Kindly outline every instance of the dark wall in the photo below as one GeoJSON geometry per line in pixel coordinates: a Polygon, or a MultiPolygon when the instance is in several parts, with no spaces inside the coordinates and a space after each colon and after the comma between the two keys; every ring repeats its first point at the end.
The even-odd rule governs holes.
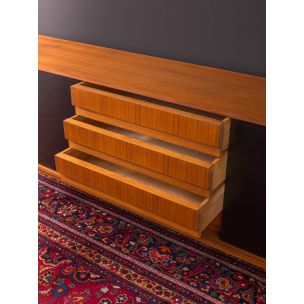
{"type": "Polygon", "coordinates": [[[39,33],[51,36],[99,45],[194,63],[258,75],[265,76],[265,0],[149,0],[39,0],[39,33]]]}
{"type": "Polygon", "coordinates": [[[43,165],[54,169],[55,167],[54,155],[68,147],[67,142],[64,138],[63,125],[63,120],[75,114],[75,111],[71,104],[70,90],[69,86],[80,81],[56,75],[43,72],[39,72],[38,77],[39,84],[38,87],[38,162],[43,165]]]}
{"type": "Polygon", "coordinates": [[[225,194],[222,229],[221,238],[225,241],[231,243],[262,256],[266,256],[266,128],[264,127],[236,120],[231,120],[229,151],[227,166],[227,175],[225,185],[225,194]]]}

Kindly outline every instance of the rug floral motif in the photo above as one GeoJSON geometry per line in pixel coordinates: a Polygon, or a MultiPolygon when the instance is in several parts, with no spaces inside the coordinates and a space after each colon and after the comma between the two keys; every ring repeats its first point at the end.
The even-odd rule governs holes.
{"type": "Polygon", "coordinates": [[[190,303],[261,304],[266,303],[265,272],[261,269],[160,226],[73,188],[47,176],[39,174],[39,303],[59,304],[82,303],[98,304],[125,303],[190,303]]]}

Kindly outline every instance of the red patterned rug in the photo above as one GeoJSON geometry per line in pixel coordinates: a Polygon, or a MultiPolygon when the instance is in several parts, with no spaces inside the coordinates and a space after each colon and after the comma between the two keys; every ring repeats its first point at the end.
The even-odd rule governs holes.
{"type": "Polygon", "coordinates": [[[39,175],[39,303],[61,304],[76,303],[104,304],[117,303],[221,303],[229,304],[265,303],[265,274],[263,270],[164,228],[70,187],[44,175],[39,175]]]}

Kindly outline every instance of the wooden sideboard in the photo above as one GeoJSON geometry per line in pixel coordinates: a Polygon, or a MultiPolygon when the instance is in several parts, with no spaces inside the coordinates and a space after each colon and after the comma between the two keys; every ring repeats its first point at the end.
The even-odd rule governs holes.
{"type": "MultiPolygon", "coordinates": [[[[201,232],[222,210],[225,205],[223,220],[225,226],[225,209],[231,212],[226,198],[240,200],[235,193],[235,188],[225,187],[226,169],[228,165],[228,185],[236,179],[231,172],[230,158],[235,168],[235,155],[241,152],[241,147],[235,154],[235,143],[230,150],[231,138],[235,138],[237,131],[230,135],[230,123],[233,130],[238,130],[231,118],[237,118],[252,127],[254,122],[260,129],[265,123],[265,82],[264,78],[131,53],[48,37],[39,36],[39,70],[85,81],[71,86],[71,99],[77,115],[64,119],[64,135],[70,147],[56,155],[56,166],[63,179],[74,186],[192,237],[199,237],[201,232]]],[[[243,171],[246,176],[252,168],[248,171],[243,171]]],[[[253,182],[257,176],[252,176],[253,182]]]]}
{"type": "Polygon", "coordinates": [[[64,121],[64,133],[70,147],[56,155],[56,168],[62,179],[68,183],[124,208],[137,213],[168,227],[193,237],[200,237],[201,233],[219,214],[223,208],[225,179],[230,128],[230,119],[208,113],[176,108],[170,103],[166,103],[136,95],[87,83],[79,83],[71,87],[71,98],[76,110],[76,115],[64,121]]]}

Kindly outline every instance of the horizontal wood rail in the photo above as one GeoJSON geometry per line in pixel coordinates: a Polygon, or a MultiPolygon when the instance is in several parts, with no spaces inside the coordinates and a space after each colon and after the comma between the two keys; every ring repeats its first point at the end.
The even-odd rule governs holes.
{"type": "Polygon", "coordinates": [[[265,126],[266,122],[266,83],[265,78],[197,65],[139,54],[71,41],[39,35],[39,70],[121,90],[168,102],[237,119],[265,126]]]}

